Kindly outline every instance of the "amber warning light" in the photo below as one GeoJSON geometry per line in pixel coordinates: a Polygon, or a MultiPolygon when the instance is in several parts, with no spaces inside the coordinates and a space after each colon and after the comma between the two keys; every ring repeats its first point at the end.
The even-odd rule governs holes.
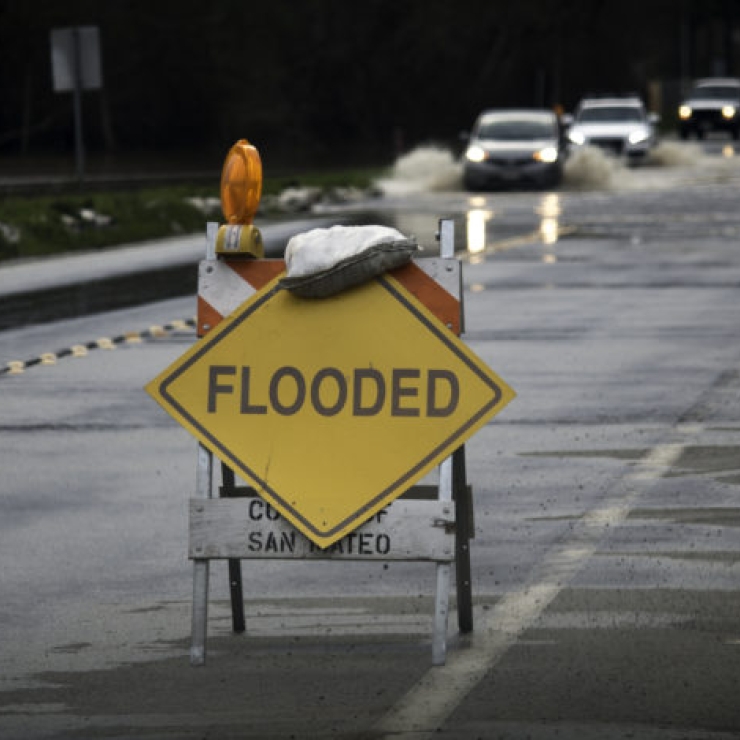
{"type": "Polygon", "coordinates": [[[260,231],[252,224],[260,202],[262,187],[262,165],[258,150],[245,139],[240,139],[230,150],[223,165],[220,190],[222,210],[228,224],[219,228],[216,244],[216,252],[221,255],[248,256],[260,258],[264,256],[264,248],[260,231]]]}

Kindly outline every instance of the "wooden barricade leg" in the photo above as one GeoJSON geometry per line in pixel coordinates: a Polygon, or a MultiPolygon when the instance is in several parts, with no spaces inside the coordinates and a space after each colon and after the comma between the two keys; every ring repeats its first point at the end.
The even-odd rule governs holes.
{"type": "MultiPolygon", "coordinates": [[[[233,558],[228,560],[229,581],[232,616],[232,628],[235,633],[242,633],[246,630],[244,609],[241,564],[241,560],[233,558]]],[[[235,476],[233,470],[226,465],[222,463],[222,486],[220,492],[222,497],[231,497],[238,495],[235,486],[235,476]]]]}
{"type": "MultiPolygon", "coordinates": [[[[190,653],[190,663],[194,666],[204,665],[206,657],[207,621],[209,584],[209,561],[205,559],[194,559],[192,619],[192,637],[190,653]]],[[[212,494],[212,484],[213,458],[212,453],[198,443],[197,474],[196,495],[201,498],[210,498],[212,494]]]]}
{"type": "Polygon", "coordinates": [[[458,620],[459,631],[467,634],[473,630],[472,592],[471,574],[470,541],[474,533],[473,524],[472,491],[467,485],[465,459],[465,448],[462,446],[453,453],[453,494],[455,506],[456,531],[455,535],[456,557],[456,581],[458,620]]]}

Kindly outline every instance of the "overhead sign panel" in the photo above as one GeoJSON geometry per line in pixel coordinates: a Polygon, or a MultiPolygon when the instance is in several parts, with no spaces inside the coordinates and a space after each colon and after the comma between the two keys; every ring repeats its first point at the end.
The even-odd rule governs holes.
{"type": "Polygon", "coordinates": [[[175,418],[219,458],[257,488],[258,493],[319,547],[328,547],[391,502],[453,452],[513,398],[514,392],[399,282],[386,276],[333,297],[319,300],[297,298],[271,281],[147,386],[147,391],[175,418]]]}

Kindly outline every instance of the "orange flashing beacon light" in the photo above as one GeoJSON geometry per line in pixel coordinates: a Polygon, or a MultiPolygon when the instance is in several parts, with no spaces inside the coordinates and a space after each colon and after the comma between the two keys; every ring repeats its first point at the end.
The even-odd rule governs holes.
{"type": "Polygon", "coordinates": [[[258,150],[245,139],[241,139],[234,144],[228,153],[222,170],[220,191],[222,210],[228,224],[219,228],[216,243],[216,253],[222,255],[264,257],[264,248],[260,232],[252,223],[259,205],[262,189],[262,165],[258,150]]]}

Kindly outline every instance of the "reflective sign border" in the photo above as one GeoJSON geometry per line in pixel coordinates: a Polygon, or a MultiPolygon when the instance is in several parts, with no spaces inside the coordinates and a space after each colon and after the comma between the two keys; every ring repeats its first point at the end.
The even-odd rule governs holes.
{"type": "Polygon", "coordinates": [[[462,350],[459,338],[440,322],[395,279],[386,274],[374,279],[417,319],[421,326],[431,333],[491,389],[493,396],[477,412],[403,474],[351,515],[327,530],[320,530],[303,516],[256,472],[249,467],[200,424],[168,391],[168,386],[173,383],[216,344],[247,320],[277,293],[284,289],[279,286],[277,278],[246,306],[223,322],[208,336],[198,350],[154,387],[161,397],[220,459],[257,485],[272,502],[289,517],[300,523],[306,533],[311,533],[323,541],[333,541],[337,534],[362,523],[370,512],[400,496],[432,462],[438,456],[446,450],[451,454],[457,446],[456,440],[463,438],[467,432],[495,409],[504,397],[504,390],[462,350]]]}

